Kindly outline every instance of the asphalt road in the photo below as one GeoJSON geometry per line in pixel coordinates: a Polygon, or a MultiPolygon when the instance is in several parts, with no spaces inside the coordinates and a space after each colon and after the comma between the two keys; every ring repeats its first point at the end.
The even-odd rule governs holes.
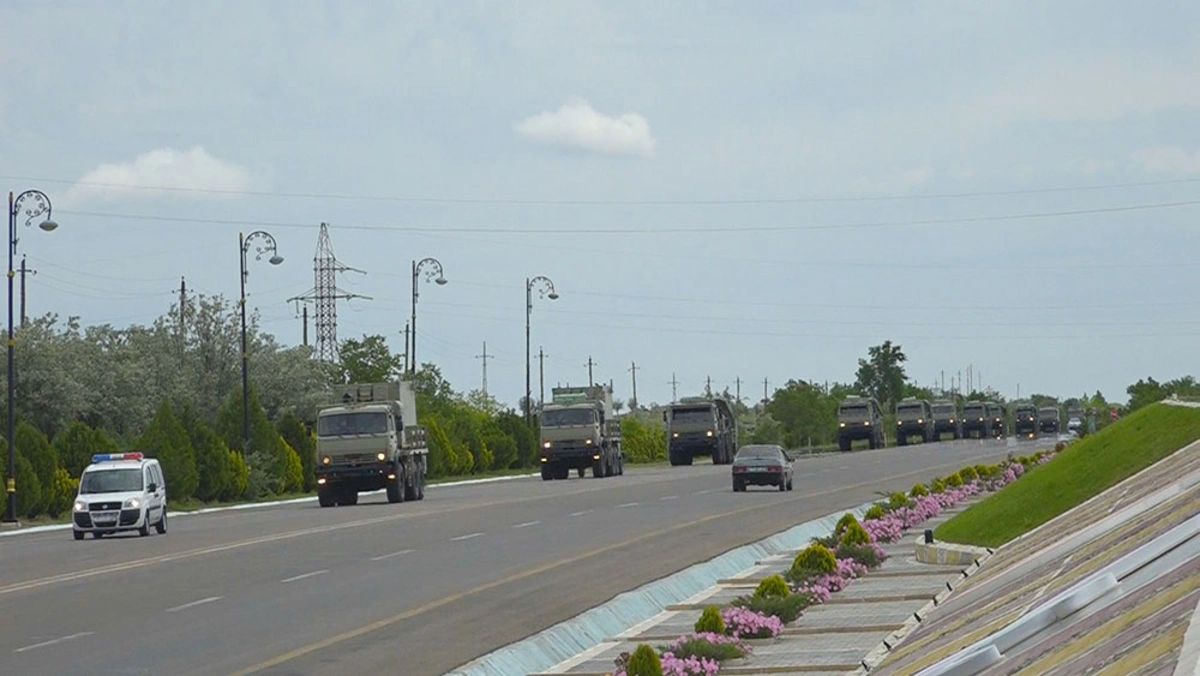
{"type": "Polygon", "coordinates": [[[0,673],[75,674],[317,674],[366,673],[439,674],[575,615],[627,590],[810,519],[853,506],[969,464],[1032,451],[1033,443],[963,441],[805,458],[796,462],[795,491],[784,493],[766,489],[732,493],[729,467],[630,468],[623,477],[546,482],[534,479],[429,490],[423,502],[392,505],[375,496],[354,507],[324,509],[308,504],[190,516],[172,520],[168,535],[113,537],[75,542],[67,532],[0,538],[0,673]]]}

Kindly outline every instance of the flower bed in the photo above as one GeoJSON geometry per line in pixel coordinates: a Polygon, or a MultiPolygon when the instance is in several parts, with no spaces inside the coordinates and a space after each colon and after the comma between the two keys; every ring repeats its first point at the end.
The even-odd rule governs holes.
{"type": "Polygon", "coordinates": [[[977,465],[914,487],[909,493],[895,492],[885,501],[872,505],[861,522],[851,513],[842,517],[829,537],[815,538],[809,546],[799,552],[784,575],[773,575],[763,580],[751,595],[739,597],[726,607],[710,606],[695,625],[695,633],[679,637],[671,644],[654,649],[642,644],[634,654],[624,653],[617,660],[614,676],[711,676],[719,673],[722,662],[751,654],[745,639],[775,639],[810,606],[827,602],[831,596],[883,564],[887,556],[881,545],[898,541],[904,533],[939,515],[943,511],[984,492],[993,492],[1019,479],[1031,467],[1047,463],[1061,448],[994,465],[977,465]]]}

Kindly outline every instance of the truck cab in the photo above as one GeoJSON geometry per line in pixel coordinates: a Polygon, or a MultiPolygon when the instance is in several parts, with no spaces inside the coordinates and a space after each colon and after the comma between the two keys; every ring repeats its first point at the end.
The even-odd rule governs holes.
{"type": "Polygon", "coordinates": [[[932,402],[932,415],[934,422],[934,440],[940,440],[943,433],[951,433],[953,439],[961,439],[963,435],[962,418],[958,413],[955,401],[948,399],[943,399],[932,402]]]}
{"type": "Polygon", "coordinates": [[[870,397],[850,396],[840,403],[838,413],[838,429],[839,449],[844,452],[851,450],[852,441],[866,439],[870,449],[883,448],[886,444],[886,434],[883,428],[883,412],[876,399],[870,397]]]}
{"type": "Polygon", "coordinates": [[[1031,438],[1035,436],[1038,428],[1038,408],[1031,403],[1019,403],[1013,408],[1014,428],[1016,436],[1028,436],[1031,438]]]}
{"type": "Polygon", "coordinates": [[[907,398],[896,404],[896,437],[897,445],[903,446],[908,444],[909,438],[919,436],[923,444],[934,440],[934,423],[931,405],[927,400],[914,398],[907,398]]]}
{"type": "Polygon", "coordinates": [[[357,504],[358,492],[386,490],[388,501],[392,503],[423,499],[427,456],[425,428],[417,424],[415,395],[410,383],[388,382],[345,386],[339,404],[322,408],[318,413],[316,424],[316,474],[319,504],[323,507],[357,504]]]}
{"type": "Polygon", "coordinates": [[[991,436],[995,438],[1001,438],[1005,436],[1006,432],[1005,408],[1000,404],[994,401],[986,401],[987,415],[989,425],[988,429],[991,436]]]}
{"type": "Polygon", "coordinates": [[[989,413],[986,403],[981,401],[969,401],[964,405],[962,414],[963,420],[963,437],[968,438],[978,438],[982,439],[988,436],[989,426],[989,413]]]}
{"type": "Polygon", "coordinates": [[[668,457],[672,466],[691,465],[696,456],[711,456],[713,464],[730,464],[738,449],[736,420],[732,406],[724,398],[686,397],[671,406],[663,413],[668,451],[668,457]]]}
{"type": "Polygon", "coordinates": [[[1058,408],[1055,406],[1043,406],[1038,409],[1039,432],[1050,434],[1058,434],[1060,425],[1060,417],[1058,408]]]}
{"type": "Polygon", "coordinates": [[[582,478],[590,466],[596,479],[623,474],[623,456],[620,443],[620,421],[616,419],[612,405],[612,391],[606,386],[552,388],[552,402],[545,405],[539,415],[541,473],[543,480],[566,479],[574,468],[582,478]]]}

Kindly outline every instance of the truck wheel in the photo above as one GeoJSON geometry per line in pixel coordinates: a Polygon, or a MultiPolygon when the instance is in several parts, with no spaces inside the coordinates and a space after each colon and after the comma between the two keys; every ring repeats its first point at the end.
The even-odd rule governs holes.
{"type": "Polygon", "coordinates": [[[405,472],[405,476],[406,480],[403,485],[404,497],[406,501],[417,501],[417,477],[415,471],[410,474],[409,472],[405,472]]]}
{"type": "Polygon", "coordinates": [[[541,477],[543,481],[548,481],[554,478],[551,471],[550,467],[545,464],[541,465],[541,477]]]}
{"type": "Polygon", "coordinates": [[[406,492],[405,477],[402,467],[394,467],[395,478],[389,481],[386,487],[387,501],[392,504],[400,503],[404,501],[406,492]]]}
{"type": "Polygon", "coordinates": [[[679,454],[673,449],[669,449],[669,461],[671,466],[678,466],[683,464],[679,457],[679,454]]]}
{"type": "Polygon", "coordinates": [[[417,494],[416,499],[421,502],[425,496],[424,492],[425,484],[425,469],[423,463],[418,466],[417,475],[417,494]]]}
{"type": "Polygon", "coordinates": [[[353,506],[357,504],[358,500],[358,495],[357,491],[351,488],[343,489],[343,491],[338,502],[340,505],[347,506],[353,506]]]}
{"type": "Polygon", "coordinates": [[[849,439],[845,438],[839,438],[839,450],[843,452],[848,452],[851,448],[851,443],[849,439]]]}
{"type": "Polygon", "coordinates": [[[578,478],[584,478],[586,473],[586,468],[584,467],[579,467],[578,469],[577,467],[577,472],[578,478]]]}
{"type": "MultiPolygon", "coordinates": [[[[593,478],[602,478],[608,475],[607,474],[605,464],[603,459],[594,461],[592,467],[592,472],[593,478]]],[[[580,469],[580,476],[582,477],[584,473],[584,469],[580,469]]]]}
{"type": "Polygon", "coordinates": [[[333,493],[329,488],[318,488],[318,502],[320,507],[325,508],[336,506],[337,502],[333,493]]]}
{"type": "Polygon", "coordinates": [[[900,434],[897,438],[897,446],[907,446],[907,437],[900,434]]]}
{"type": "MultiPolygon", "coordinates": [[[[569,467],[557,467],[554,471],[554,478],[557,480],[565,480],[569,478],[569,467]]],[[[582,475],[582,470],[580,470],[580,474],[582,475]]]]}

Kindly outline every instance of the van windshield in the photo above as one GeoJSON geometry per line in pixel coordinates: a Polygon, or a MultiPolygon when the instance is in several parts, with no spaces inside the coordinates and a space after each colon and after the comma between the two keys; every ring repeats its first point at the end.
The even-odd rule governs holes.
{"type": "Polygon", "coordinates": [[[90,494],[124,492],[137,492],[143,490],[143,474],[140,468],[97,470],[84,473],[80,483],[80,494],[90,494]]]}
{"type": "Polygon", "coordinates": [[[354,412],[327,415],[319,418],[317,428],[318,436],[327,437],[345,435],[355,435],[384,434],[388,432],[388,415],[384,412],[354,412]]]}

